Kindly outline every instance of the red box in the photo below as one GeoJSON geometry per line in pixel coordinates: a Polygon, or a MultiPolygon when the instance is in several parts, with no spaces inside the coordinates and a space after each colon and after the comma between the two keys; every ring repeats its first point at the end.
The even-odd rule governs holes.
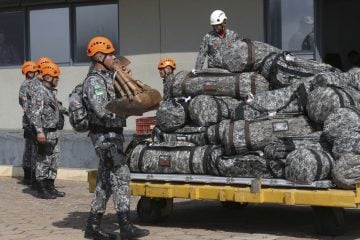
{"type": "Polygon", "coordinates": [[[146,135],[151,134],[153,129],[157,123],[157,121],[155,117],[144,117],[140,118],[137,118],[136,121],[136,135],[146,135]]]}

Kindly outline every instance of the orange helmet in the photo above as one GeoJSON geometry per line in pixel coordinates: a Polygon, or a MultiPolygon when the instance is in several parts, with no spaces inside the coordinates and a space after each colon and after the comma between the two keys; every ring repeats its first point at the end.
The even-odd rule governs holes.
{"type": "Polygon", "coordinates": [[[40,67],[44,64],[49,63],[53,63],[53,62],[50,58],[46,57],[41,57],[37,60],[36,64],[40,70],[42,68],[40,67]]]}
{"type": "Polygon", "coordinates": [[[29,72],[35,72],[39,70],[36,63],[32,61],[26,61],[22,66],[22,74],[25,75],[29,72]]]}
{"type": "Polygon", "coordinates": [[[60,68],[55,64],[53,63],[46,63],[41,66],[41,74],[42,76],[49,75],[53,77],[59,77],[61,72],[60,68]]]}
{"type": "Polygon", "coordinates": [[[100,36],[98,36],[91,39],[88,44],[87,51],[87,56],[91,57],[95,55],[97,52],[101,52],[107,54],[115,52],[115,48],[114,48],[112,43],[108,38],[100,36]]]}
{"type": "Polygon", "coordinates": [[[158,69],[162,69],[166,67],[166,66],[170,66],[171,67],[174,69],[176,69],[176,65],[175,61],[171,58],[164,58],[159,62],[158,67],[158,69]]]}

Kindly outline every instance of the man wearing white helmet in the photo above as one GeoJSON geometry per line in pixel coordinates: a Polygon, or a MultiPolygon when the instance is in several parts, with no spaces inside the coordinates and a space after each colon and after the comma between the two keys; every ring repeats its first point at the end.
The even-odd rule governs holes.
{"type": "Polygon", "coordinates": [[[208,68],[223,68],[223,53],[224,49],[230,47],[235,41],[240,39],[239,35],[235,32],[226,28],[226,22],[227,18],[225,14],[222,10],[214,10],[210,16],[210,24],[214,29],[208,33],[204,36],[202,41],[200,47],[199,53],[196,62],[195,69],[198,70],[202,69],[203,67],[206,56],[208,56],[208,68]]]}

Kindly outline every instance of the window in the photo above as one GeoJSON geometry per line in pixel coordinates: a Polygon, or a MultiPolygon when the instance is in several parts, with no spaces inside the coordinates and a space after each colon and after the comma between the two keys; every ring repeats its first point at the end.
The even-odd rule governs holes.
{"type": "Polygon", "coordinates": [[[68,64],[89,62],[86,52],[87,43],[93,36],[100,35],[107,36],[113,43],[116,47],[118,44],[118,8],[117,1],[81,0],[28,0],[16,1],[0,0],[0,67],[21,65],[25,61],[30,59],[35,60],[42,56],[47,56],[53,59],[57,63],[63,63],[68,64]],[[16,10],[8,10],[7,7],[16,7],[16,10]]]}
{"type": "Polygon", "coordinates": [[[20,11],[16,11],[14,12],[0,12],[0,66],[22,65],[24,58],[25,33],[24,26],[24,18],[25,20],[24,12],[20,11]]]}
{"type": "Polygon", "coordinates": [[[37,59],[42,56],[47,56],[57,63],[69,63],[70,59],[70,46],[69,13],[69,8],[53,8],[55,9],[35,10],[30,10],[29,16],[30,24],[30,59],[37,59]]]}
{"type": "Polygon", "coordinates": [[[103,35],[107,37],[111,40],[115,47],[117,51],[119,51],[118,47],[118,17],[118,10],[116,4],[107,4],[109,5],[91,6],[79,6],[75,8],[76,24],[76,28],[75,53],[74,60],[77,62],[87,62],[88,58],[85,53],[89,39],[96,35],[103,35]],[[99,18],[93,16],[101,16],[101,21],[99,21],[99,18]]]}
{"type": "Polygon", "coordinates": [[[267,41],[271,44],[284,50],[294,52],[295,54],[304,55],[308,53],[312,59],[315,53],[314,14],[314,0],[268,0],[266,5],[267,7],[267,41]]]}

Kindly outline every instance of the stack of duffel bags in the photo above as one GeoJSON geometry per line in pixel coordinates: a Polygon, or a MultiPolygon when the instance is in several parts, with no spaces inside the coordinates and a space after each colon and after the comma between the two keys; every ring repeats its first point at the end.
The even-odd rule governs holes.
{"type": "Polygon", "coordinates": [[[244,66],[235,73],[230,69],[206,69],[195,72],[180,71],[174,78],[171,89],[172,99],[162,102],[157,112],[158,125],[153,129],[153,143],[144,142],[137,145],[128,158],[131,172],[185,174],[201,174],[231,177],[255,177],[287,179],[297,184],[310,184],[315,181],[332,179],[338,187],[353,188],[356,181],[355,175],[360,176],[359,171],[353,169],[360,159],[356,154],[360,153],[360,134],[356,131],[360,124],[360,112],[358,108],[360,101],[360,94],[356,79],[360,80],[359,76],[341,72],[328,65],[312,61],[299,59],[264,43],[243,41],[240,48],[229,53],[228,66],[244,66]]]}

